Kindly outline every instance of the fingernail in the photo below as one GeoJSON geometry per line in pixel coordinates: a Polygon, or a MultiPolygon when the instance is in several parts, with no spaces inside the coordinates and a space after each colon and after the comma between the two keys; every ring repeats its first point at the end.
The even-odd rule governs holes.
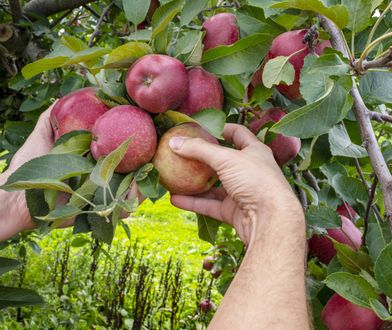
{"type": "Polygon", "coordinates": [[[185,139],[186,138],[180,137],[174,137],[170,139],[169,144],[170,148],[173,150],[180,150],[182,146],[185,139]]]}

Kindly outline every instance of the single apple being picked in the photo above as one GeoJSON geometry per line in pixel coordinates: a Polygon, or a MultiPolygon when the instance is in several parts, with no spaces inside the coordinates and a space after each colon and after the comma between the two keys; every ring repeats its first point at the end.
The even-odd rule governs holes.
{"type": "Polygon", "coordinates": [[[170,138],[178,137],[201,138],[211,143],[218,144],[218,141],[202,127],[196,123],[184,123],[169,129],[162,137],[158,145],[157,151],[153,159],[153,163],[160,175],[160,183],[169,191],[174,194],[187,195],[192,195],[202,193],[208,191],[213,185],[217,179],[215,172],[207,165],[197,160],[187,159],[176,154],[172,151],[169,145],[170,138]]]}
{"type": "MultiPolygon", "coordinates": [[[[288,137],[281,134],[277,134],[272,141],[267,143],[267,144],[271,149],[278,165],[282,166],[284,165],[297,156],[301,148],[301,140],[296,137],[288,137]]],[[[253,118],[249,123],[249,129],[255,134],[257,134],[263,126],[270,122],[276,123],[280,121],[286,114],[282,109],[278,108],[272,108],[266,111],[261,112],[253,118]]]]}
{"type": "Polygon", "coordinates": [[[178,110],[179,111],[190,116],[204,109],[208,109],[210,108],[222,110],[224,103],[224,92],[219,79],[212,74],[199,67],[188,70],[189,86],[189,92],[183,104],[178,110]]]}
{"type": "MultiPolygon", "coordinates": [[[[256,71],[251,82],[254,88],[262,83],[262,73],[266,62],[279,56],[291,56],[289,61],[293,66],[295,70],[295,77],[294,82],[290,85],[281,84],[277,86],[277,89],[288,98],[292,100],[302,99],[300,91],[300,81],[301,71],[304,65],[305,57],[311,53],[311,50],[308,45],[304,40],[305,37],[309,30],[307,29],[300,30],[295,30],[286,32],[275,38],[262,66],[256,71]]],[[[331,47],[330,41],[324,41],[317,44],[314,49],[315,54],[320,55],[324,52],[324,48],[331,47]]]]}
{"type": "Polygon", "coordinates": [[[208,18],[203,24],[203,30],[205,31],[205,35],[203,41],[204,46],[204,50],[206,50],[220,46],[224,45],[228,46],[238,41],[239,39],[239,29],[237,24],[236,15],[229,13],[221,13],[208,18]]]}
{"type": "Polygon", "coordinates": [[[96,95],[97,89],[92,87],[89,87],[75,91],[63,97],[56,102],[51,111],[50,120],[54,133],[55,140],[57,140],[63,135],[72,131],[82,130],[91,131],[92,128],[97,119],[109,110],[109,107],[100,100],[96,95]]]}
{"type": "Polygon", "coordinates": [[[121,105],[113,108],[107,112],[97,120],[92,130],[93,140],[91,144],[91,151],[93,156],[97,161],[101,156],[106,156],[117,148],[128,139],[131,138],[130,144],[124,157],[116,169],[116,172],[123,173],[128,173],[137,169],[147,163],[153,158],[157,145],[157,134],[152,120],[149,114],[143,110],[135,106],[127,105],[121,105]]]}
{"type": "Polygon", "coordinates": [[[341,228],[327,229],[328,235],[330,237],[319,235],[315,235],[310,239],[308,243],[309,249],[309,253],[318,258],[322,262],[326,264],[330,264],[329,263],[337,253],[334,247],[333,243],[329,237],[332,238],[340,243],[345,244],[355,250],[359,250],[361,246],[362,242],[362,235],[361,231],[357,228],[351,220],[341,215],[342,226],[341,228]]]}
{"type": "Polygon", "coordinates": [[[355,305],[339,295],[335,293],[329,300],[322,311],[322,317],[323,321],[329,330],[377,330],[381,329],[383,322],[372,310],[355,305]]]}
{"type": "Polygon", "coordinates": [[[165,55],[152,54],[144,56],[135,62],[128,71],[125,82],[127,93],[140,107],[149,112],[154,113],[161,113],[170,110],[174,110],[181,106],[188,94],[189,86],[189,82],[187,73],[184,64],[180,61],[172,57],[165,55]]]}

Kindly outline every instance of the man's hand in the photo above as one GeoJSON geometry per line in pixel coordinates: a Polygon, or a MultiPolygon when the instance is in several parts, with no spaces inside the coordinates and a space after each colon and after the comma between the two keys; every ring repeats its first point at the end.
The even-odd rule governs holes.
{"type": "MultiPolygon", "coordinates": [[[[12,173],[27,161],[47,154],[52,148],[54,143],[51,125],[49,119],[51,108],[42,113],[36,125],[34,130],[23,145],[14,156],[9,167],[4,173],[0,175],[0,185],[4,184],[12,173]]],[[[31,218],[26,204],[25,193],[21,191],[11,193],[0,190],[0,241],[7,239],[24,230],[31,229],[35,226],[31,218]]]]}
{"type": "Polygon", "coordinates": [[[172,202],[175,206],[209,216],[223,221],[233,226],[245,244],[249,245],[251,238],[258,226],[254,221],[256,214],[269,214],[275,209],[285,207],[292,207],[300,210],[300,206],[296,197],[275,161],[270,149],[259,141],[249,130],[242,126],[234,124],[226,124],[223,135],[226,141],[234,144],[236,150],[210,144],[202,139],[189,139],[175,138],[171,140],[170,144],[173,150],[180,155],[185,157],[199,160],[207,164],[215,170],[222,183],[223,188],[215,188],[206,194],[194,197],[188,196],[172,195],[172,202]]]}

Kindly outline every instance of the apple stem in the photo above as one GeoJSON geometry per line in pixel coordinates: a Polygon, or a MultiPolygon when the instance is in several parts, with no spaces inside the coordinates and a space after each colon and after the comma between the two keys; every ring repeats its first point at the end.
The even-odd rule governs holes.
{"type": "Polygon", "coordinates": [[[74,193],[77,197],[81,199],[87,203],[91,206],[95,208],[96,206],[95,204],[87,199],[86,198],[75,191],[74,192],[74,193]]]}

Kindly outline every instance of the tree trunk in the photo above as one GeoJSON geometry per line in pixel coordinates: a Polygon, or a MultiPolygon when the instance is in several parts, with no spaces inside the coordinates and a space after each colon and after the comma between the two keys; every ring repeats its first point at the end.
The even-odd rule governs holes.
{"type": "Polygon", "coordinates": [[[97,1],[98,0],[30,0],[23,8],[23,13],[30,18],[34,18],[34,15],[49,16],[54,14],[65,10],[69,10],[89,3],[97,1]]]}

